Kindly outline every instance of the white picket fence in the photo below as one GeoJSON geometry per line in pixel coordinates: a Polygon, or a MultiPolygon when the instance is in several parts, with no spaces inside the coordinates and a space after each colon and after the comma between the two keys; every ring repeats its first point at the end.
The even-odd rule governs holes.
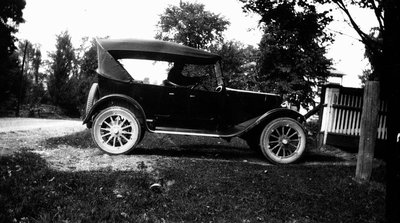
{"type": "MultiPolygon", "coordinates": [[[[333,135],[337,136],[341,136],[341,140],[346,140],[345,136],[353,137],[359,137],[360,133],[361,116],[363,99],[363,89],[355,88],[347,88],[334,85],[327,86],[323,89],[322,102],[323,107],[320,133],[322,134],[322,142],[323,146],[329,142],[328,138],[333,135]]],[[[386,119],[387,106],[385,102],[381,100],[380,104],[379,115],[379,122],[377,136],[377,140],[386,140],[387,136],[386,119]]],[[[342,144],[346,142],[341,142],[342,144]]]]}

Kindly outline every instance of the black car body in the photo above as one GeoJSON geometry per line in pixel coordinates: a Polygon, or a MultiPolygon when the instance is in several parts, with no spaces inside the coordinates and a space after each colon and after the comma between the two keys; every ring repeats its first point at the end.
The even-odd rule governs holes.
{"type": "Polygon", "coordinates": [[[292,110],[281,107],[282,99],[277,95],[273,94],[232,89],[225,86],[221,66],[221,57],[215,54],[174,43],[154,40],[116,39],[118,40],[100,39],[97,41],[98,63],[98,82],[93,84],[89,93],[85,116],[83,121],[92,131],[92,137],[101,150],[111,154],[124,154],[134,149],[143,137],[144,132],[219,137],[229,139],[233,137],[240,137],[246,140],[251,148],[260,149],[266,158],[275,163],[290,163],[299,159],[305,150],[305,134],[301,124],[304,120],[303,116],[292,110]],[[172,82],[167,79],[163,81],[158,80],[150,81],[151,74],[144,78],[128,72],[122,62],[130,59],[143,63],[150,60],[156,67],[162,63],[167,63],[167,71],[173,63],[182,63],[189,66],[185,76],[196,76],[200,73],[205,82],[199,81],[191,85],[183,86],[172,82]]]}

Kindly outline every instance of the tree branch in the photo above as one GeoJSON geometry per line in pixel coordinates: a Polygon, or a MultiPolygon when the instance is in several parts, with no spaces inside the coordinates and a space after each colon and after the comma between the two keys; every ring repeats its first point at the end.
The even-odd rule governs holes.
{"type": "Polygon", "coordinates": [[[384,30],[384,25],[383,23],[384,19],[382,7],[382,3],[379,4],[379,8],[377,5],[375,1],[376,0],[370,0],[372,8],[374,11],[375,15],[376,15],[379,26],[379,29],[382,33],[384,30]]]}
{"type": "Polygon", "coordinates": [[[364,32],[363,32],[359,26],[353,18],[350,13],[348,9],[346,4],[342,1],[344,0],[334,0],[333,2],[345,13],[350,21],[350,23],[355,30],[357,32],[361,39],[361,43],[362,41],[368,48],[373,49],[374,41],[371,37],[364,32]]]}

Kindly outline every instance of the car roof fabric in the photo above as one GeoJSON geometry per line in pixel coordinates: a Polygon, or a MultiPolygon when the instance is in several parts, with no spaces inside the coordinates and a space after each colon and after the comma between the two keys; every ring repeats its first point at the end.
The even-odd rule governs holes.
{"type": "Polygon", "coordinates": [[[101,75],[108,78],[124,82],[131,82],[133,79],[125,69],[118,61],[118,59],[143,59],[164,61],[175,62],[179,62],[187,64],[213,64],[222,58],[218,55],[201,50],[185,46],[175,43],[157,40],[120,39],[97,39],[97,44],[98,66],[97,72],[101,75]]]}
{"type": "Polygon", "coordinates": [[[189,64],[213,64],[220,60],[220,56],[216,54],[171,42],[156,40],[123,39],[98,39],[97,42],[103,49],[108,51],[111,55],[117,59],[127,58],[138,59],[160,60],[164,61],[188,63],[189,64]]]}

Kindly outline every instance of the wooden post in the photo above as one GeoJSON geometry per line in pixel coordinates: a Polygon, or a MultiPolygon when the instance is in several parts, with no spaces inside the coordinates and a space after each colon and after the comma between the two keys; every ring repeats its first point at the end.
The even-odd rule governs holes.
{"type": "Polygon", "coordinates": [[[379,99],[379,81],[368,81],[364,89],[363,102],[361,121],[360,136],[356,170],[356,180],[359,182],[364,182],[369,180],[371,175],[372,169],[372,164],[374,156],[374,151],[376,142],[377,134],[378,123],[379,99]]]}
{"type": "Polygon", "coordinates": [[[328,86],[325,91],[325,96],[324,100],[322,116],[321,127],[320,132],[324,132],[321,141],[322,141],[319,146],[322,146],[327,145],[326,144],[328,133],[331,130],[333,123],[332,123],[334,118],[333,115],[334,115],[333,110],[333,105],[337,103],[339,96],[340,91],[339,86],[328,86]]]}

